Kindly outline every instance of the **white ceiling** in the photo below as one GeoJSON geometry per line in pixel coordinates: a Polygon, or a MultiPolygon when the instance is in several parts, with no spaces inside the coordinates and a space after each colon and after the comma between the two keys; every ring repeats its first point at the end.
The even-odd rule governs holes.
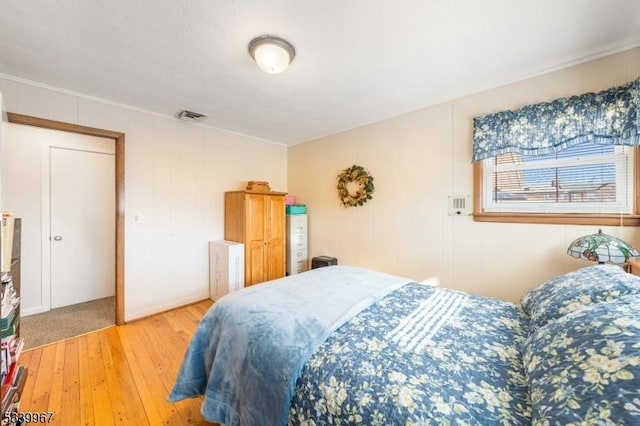
{"type": "Polygon", "coordinates": [[[209,115],[204,124],[285,144],[295,144],[356,127],[602,55],[640,45],[640,1],[636,0],[321,0],[3,0],[0,9],[0,73],[171,116],[185,109],[209,115]],[[296,47],[296,59],[283,74],[270,75],[260,71],[246,50],[252,37],[269,33],[285,38],[296,47]]]}

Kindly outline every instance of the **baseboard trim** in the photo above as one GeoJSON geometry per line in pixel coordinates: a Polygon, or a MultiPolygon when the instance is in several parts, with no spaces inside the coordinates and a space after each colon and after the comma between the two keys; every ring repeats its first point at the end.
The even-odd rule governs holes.
{"type": "Polygon", "coordinates": [[[22,308],[21,309],[20,315],[25,317],[28,316],[43,313],[51,311],[49,310],[51,309],[47,309],[42,306],[37,306],[39,307],[34,307],[26,309],[22,308]]]}
{"type": "Polygon", "coordinates": [[[132,312],[125,312],[125,322],[129,322],[135,320],[137,320],[154,315],[178,308],[198,302],[210,298],[209,291],[198,293],[189,297],[173,301],[170,303],[166,303],[143,309],[132,312]]]}

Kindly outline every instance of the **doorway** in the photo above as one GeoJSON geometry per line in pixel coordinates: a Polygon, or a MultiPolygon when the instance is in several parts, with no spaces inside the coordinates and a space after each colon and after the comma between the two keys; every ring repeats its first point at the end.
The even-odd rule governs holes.
{"type": "Polygon", "coordinates": [[[7,112],[8,122],[12,123],[64,131],[86,135],[109,138],[115,140],[115,272],[115,321],[116,325],[124,324],[124,238],[125,234],[124,221],[124,197],[125,193],[124,176],[124,167],[125,137],[124,133],[114,131],[83,126],[7,112]]]}

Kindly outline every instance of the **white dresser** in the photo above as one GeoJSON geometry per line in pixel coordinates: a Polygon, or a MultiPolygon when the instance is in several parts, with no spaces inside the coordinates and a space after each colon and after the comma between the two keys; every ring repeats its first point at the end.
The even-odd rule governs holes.
{"type": "Polygon", "coordinates": [[[308,243],[307,224],[307,214],[295,214],[291,215],[286,215],[286,234],[287,238],[286,247],[286,271],[287,275],[291,275],[306,271],[309,269],[307,241],[308,243]]]}

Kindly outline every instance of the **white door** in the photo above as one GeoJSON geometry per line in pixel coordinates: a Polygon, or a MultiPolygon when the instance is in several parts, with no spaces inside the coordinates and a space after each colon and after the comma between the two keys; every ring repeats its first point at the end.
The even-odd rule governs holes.
{"type": "Polygon", "coordinates": [[[50,147],[50,199],[51,291],[51,309],[115,295],[115,156],[110,154],[50,147]]]}

